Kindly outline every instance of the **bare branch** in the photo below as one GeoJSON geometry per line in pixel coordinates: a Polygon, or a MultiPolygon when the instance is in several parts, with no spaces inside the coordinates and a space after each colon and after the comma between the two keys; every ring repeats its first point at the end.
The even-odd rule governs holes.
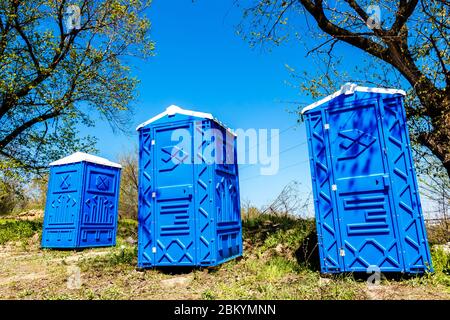
{"type": "Polygon", "coordinates": [[[29,39],[23,30],[17,18],[18,16],[16,11],[16,17],[14,21],[15,22],[14,27],[17,31],[26,44],[27,50],[32,60],[38,75],[41,73],[40,64],[34,52],[33,46],[29,39]]]}
{"type": "Polygon", "coordinates": [[[396,13],[396,19],[388,32],[391,35],[398,35],[400,31],[406,23],[411,15],[412,15],[418,3],[418,0],[409,0],[411,1],[404,0],[400,0],[399,8],[398,9],[396,13]]]}
{"type": "Polygon", "coordinates": [[[388,49],[360,34],[354,33],[340,27],[333,23],[326,17],[323,6],[323,0],[316,0],[314,5],[310,0],[299,0],[305,8],[314,18],[318,24],[319,28],[331,36],[350,44],[379,58],[391,64],[392,60],[388,53],[388,49]]]}
{"type": "Polygon", "coordinates": [[[0,150],[1,150],[5,147],[18,136],[22,133],[36,124],[56,117],[62,114],[62,111],[63,110],[59,109],[33,118],[32,119],[25,122],[21,125],[19,126],[4,138],[0,141],[0,150]]]}

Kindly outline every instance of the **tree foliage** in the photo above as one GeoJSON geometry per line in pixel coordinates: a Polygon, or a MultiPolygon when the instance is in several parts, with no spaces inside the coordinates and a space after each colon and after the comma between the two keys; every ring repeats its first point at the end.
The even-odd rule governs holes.
{"type": "Polygon", "coordinates": [[[279,43],[294,38],[315,46],[308,48],[308,57],[319,62],[319,73],[315,75],[296,73],[295,76],[305,81],[300,85],[302,89],[316,97],[321,94],[336,90],[344,82],[348,81],[348,72],[343,72],[339,65],[343,59],[352,59],[351,54],[345,57],[339,55],[339,45],[349,45],[366,53],[366,64],[358,67],[356,74],[360,75],[362,82],[370,82],[385,85],[408,85],[407,115],[412,129],[413,141],[433,154],[442,164],[450,177],[450,15],[450,2],[446,0],[400,0],[396,1],[342,0],[252,0],[246,2],[243,21],[239,30],[252,45],[259,43],[279,43]],[[373,14],[378,8],[380,12],[379,16],[373,14]]]}
{"type": "Polygon", "coordinates": [[[4,174],[15,169],[39,172],[51,161],[76,150],[94,151],[95,138],[89,135],[81,137],[78,130],[80,126],[94,126],[94,118],[106,120],[115,128],[121,129],[126,122],[131,103],[134,99],[137,80],[131,74],[126,59],[145,57],[153,52],[153,43],[149,38],[150,22],[142,12],[151,4],[149,0],[77,0],[73,1],[59,0],[6,0],[0,3],[0,168],[4,174]],[[68,5],[78,5],[81,12],[81,23],[79,29],[66,30],[65,13],[68,5]]]}

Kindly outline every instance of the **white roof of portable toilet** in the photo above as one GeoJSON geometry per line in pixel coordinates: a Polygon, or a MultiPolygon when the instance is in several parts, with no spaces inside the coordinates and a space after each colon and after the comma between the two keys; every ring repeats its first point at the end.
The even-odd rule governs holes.
{"type": "Polygon", "coordinates": [[[228,130],[228,131],[234,135],[236,135],[231,129],[226,126],[221,122],[215,118],[213,116],[211,113],[207,113],[183,109],[178,106],[174,105],[170,105],[165,111],[140,124],[136,129],[136,131],[166,116],[172,116],[178,114],[207,119],[209,119],[217,123],[221,126],[228,130]]]}
{"type": "Polygon", "coordinates": [[[400,94],[404,96],[406,95],[406,91],[399,89],[376,88],[372,88],[359,86],[353,83],[347,83],[342,86],[340,90],[314,103],[307,106],[302,109],[301,114],[305,112],[315,108],[343,94],[346,95],[352,94],[356,91],[361,92],[371,93],[390,94],[400,94]]]}
{"type": "Polygon", "coordinates": [[[50,163],[49,166],[63,165],[66,164],[82,162],[84,161],[87,162],[103,165],[111,167],[122,168],[120,164],[112,162],[104,158],[85,153],[81,152],[76,152],[76,153],[58,160],[50,163]]]}

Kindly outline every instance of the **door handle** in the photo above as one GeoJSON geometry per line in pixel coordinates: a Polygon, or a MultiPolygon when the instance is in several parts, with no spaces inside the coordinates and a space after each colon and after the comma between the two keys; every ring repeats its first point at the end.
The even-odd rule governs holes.
{"type": "Polygon", "coordinates": [[[383,182],[384,186],[386,189],[390,188],[390,182],[389,175],[383,175],[383,182]]]}

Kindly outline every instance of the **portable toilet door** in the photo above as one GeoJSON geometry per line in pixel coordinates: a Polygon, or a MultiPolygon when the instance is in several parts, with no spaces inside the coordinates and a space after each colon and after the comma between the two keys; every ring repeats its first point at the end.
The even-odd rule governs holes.
{"type": "Polygon", "coordinates": [[[403,101],[404,91],[400,90],[362,87],[347,83],[337,92],[301,110],[306,122],[320,255],[322,273],[351,272],[394,272],[421,273],[432,270],[431,260],[412,157],[403,101]]]}
{"type": "Polygon", "coordinates": [[[162,113],[138,126],[139,136],[139,150],[138,265],[143,268],[158,266],[214,266],[242,255],[242,232],[236,148],[236,136],[209,114],[182,109],[176,106],[170,106],[162,113]],[[213,154],[214,160],[207,157],[213,154]]]}
{"type": "Polygon", "coordinates": [[[41,247],[46,248],[79,248],[109,246],[115,245],[116,241],[120,176],[121,166],[106,159],[81,152],[78,152],[50,164],[50,171],[45,211],[41,247]]]}

